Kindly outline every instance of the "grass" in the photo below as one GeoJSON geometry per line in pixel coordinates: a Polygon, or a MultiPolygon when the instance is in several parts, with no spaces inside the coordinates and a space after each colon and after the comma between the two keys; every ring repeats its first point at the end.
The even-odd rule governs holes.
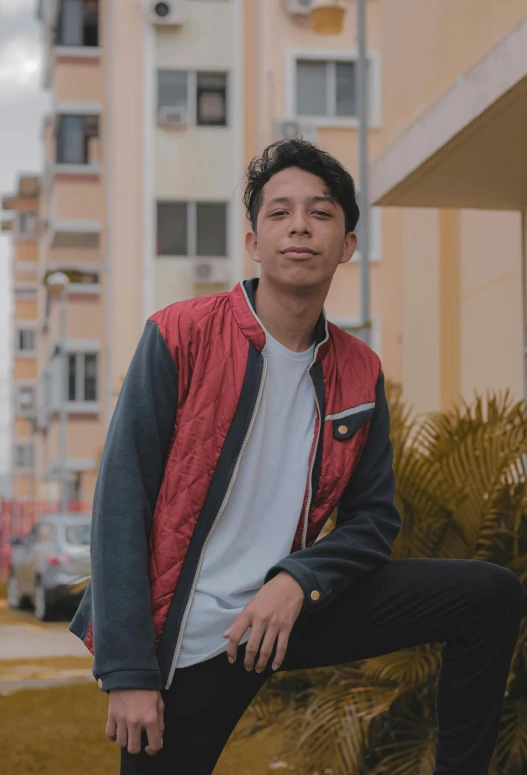
{"type": "MultiPolygon", "coordinates": [[[[105,733],[108,707],[108,696],[100,691],[95,685],[78,684],[35,690],[23,690],[5,697],[0,696],[0,751],[0,775],[29,775],[35,773],[50,775],[78,775],[83,772],[92,775],[108,775],[119,772],[120,751],[117,744],[108,740],[105,733]]],[[[269,762],[278,742],[263,734],[241,748],[227,745],[213,775],[270,775],[269,762]]]]}
{"type": "MultiPolygon", "coordinates": [[[[79,775],[84,772],[93,775],[110,775],[119,772],[120,752],[117,744],[108,740],[105,733],[108,710],[108,695],[100,692],[94,681],[92,686],[88,683],[72,683],[65,686],[21,690],[7,696],[0,696],[0,775],[58,775],[79,775]]],[[[227,744],[213,775],[270,775],[269,763],[280,742],[274,733],[264,732],[242,746],[227,744]]],[[[37,674],[55,670],[91,669],[93,657],[87,656],[0,660],[0,680],[13,673],[37,674]]],[[[0,624],[27,622],[35,622],[34,615],[29,611],[14,612],[0,609],[0,624]]],[[[67,621],[38,624],[45,627],[67,627],[67,621]]],[[[0,581],[0,600],[6,598],[6,584],[0,581]]],[[[242,717],[239,726],[247,722],[242,717]]]]}

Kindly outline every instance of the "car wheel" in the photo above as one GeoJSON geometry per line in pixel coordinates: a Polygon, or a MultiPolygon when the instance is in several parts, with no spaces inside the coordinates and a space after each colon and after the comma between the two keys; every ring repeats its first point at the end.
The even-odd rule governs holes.
{"type": "Polygon", "coordinates": [[[8,578],[7,598],[9,607],[14,610],[18,610],[22,608],[22,597],[20,593],[20,589],[19,584],[14,575],[10,574],[8,578]]]}
{"type": "Polygon", "coordinates": [[[48,593],[39,580],[37,580],[34,595],[34,613],[37,619],[44,621],[48,621],[52,619],[53,613],[48,597],[48,593]]]}

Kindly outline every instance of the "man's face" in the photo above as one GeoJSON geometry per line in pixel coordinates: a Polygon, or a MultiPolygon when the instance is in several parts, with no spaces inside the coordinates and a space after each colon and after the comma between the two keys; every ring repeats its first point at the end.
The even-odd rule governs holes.
{"type": "Polygon", "coordinates": [[[262,264],[262,272],[278,283],[306,289],[322,285],[329,285],[339,263],[345,263],[351,259],[356,248],[356,235],[352,232],[346,233],[344,211],[338,202],[332,199],[325,183],[321,178],[297,167],[292,167],[275,174],[263,188],[263,200],[257,221],[257,233],[249,232],[246,238],[247,249],[253,260],[262,264]]]}

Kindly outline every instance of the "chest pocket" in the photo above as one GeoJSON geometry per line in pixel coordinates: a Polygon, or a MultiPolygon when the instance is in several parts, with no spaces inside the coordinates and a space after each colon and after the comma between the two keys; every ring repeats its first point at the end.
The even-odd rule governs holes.
{"type": "Polygon", "coordinates": [[[362,404],[354,407],[351,407],[336,414],[326,416],[324,420],[332,422],[333,437],[338,440],[344,440],[348,439],[368,420],[372,417],[375,409],[375,402],[362,404]]]}

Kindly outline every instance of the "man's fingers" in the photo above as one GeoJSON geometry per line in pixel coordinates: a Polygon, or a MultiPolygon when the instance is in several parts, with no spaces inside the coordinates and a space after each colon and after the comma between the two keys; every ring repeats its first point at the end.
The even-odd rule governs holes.
{"type": "Polygon", "coordinates": [[[119,746],[126,749],[128,742],[128,732],[126,723],[122,722],[118,722],[117,724],[116,741],[119,746]]]}
{"type": "Polygon", "coordinates": [[[278,640],[276,654],[273,660],[272,667],[276,671],[281,665],[286,654],[288,642],[290,631],[286,630],[283,630],[278,633],[278,640]]]}
{"type": "Polygon", "coordinates": [[[251,621],[248,615],[243,616],[243,611],[231,626],[229,640],[228,638],[227,654],[230,660],[234,662],[236,658],[240,639],[251,625],[251,621]]]}
{"type": "Polygon", "coordinates": [[[148,744],[145,749],[146,753],[150,755],[154,755],[158,753],[163,746],[163,741],[160,729],[159,721],[156,722],[147,726],[146,731],[148,739],[148,744]]]}
{"type": "Polygon", "coordinates": [[[108,718],[106,728],[106,734],[109,739],[116,742],[117,736],[117,726],[116,722],[114,718],[108,715],[108,718]]]}
{"type": "Polygon", "coordinates": [[[260,655],[257,663],[255,667],[256,672],[262,672],[267,666],[268,661],[272,653],[278,632],[277,627],[268,626],[260,650],[260,655]]]}
{"type": "Polygon", "coordinates": [[[246,646],[244,664],[245,668],[249,671],[253,669],[256,656],[263,636],[265,632],[265,626],[263,623],[257,624],[253,622],[252,632],[246,646]]]}
{"type": "Polygon", "coordinates": [[[127,739],[128,737],[127,747],[129,754],[136,754],[140,753],[141,749],[141,729],[139,724],[132,724],[128,723],[128,732],[127,739]]]}

